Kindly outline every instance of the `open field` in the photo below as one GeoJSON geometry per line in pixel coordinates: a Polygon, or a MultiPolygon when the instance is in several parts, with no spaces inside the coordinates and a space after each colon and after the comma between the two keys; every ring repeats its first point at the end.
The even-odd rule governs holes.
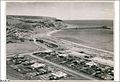
{"type": "Polygon", "coordinates": [[[70,29],[62,30],[52,34],[54,36],[58,38],[59,38],[71,41],[77,43],[82,44],[84,45],[93,47],[102,49],[110,51],[113,51],[113,32],[109,29],[84,29],[76,28],[78,29],[72,28],[68,28],[70,29]]]}
{"type": "Polygon", "coordinates": [[[6,45],[7,49],[7,55],[11,55],[25,53],[32,52],[39,49],[40,50],[45,50],[43,48],[39,46],[39,47],[32,42],[25,41],[27,42],[14,43],[10,43],[6,45]]]}

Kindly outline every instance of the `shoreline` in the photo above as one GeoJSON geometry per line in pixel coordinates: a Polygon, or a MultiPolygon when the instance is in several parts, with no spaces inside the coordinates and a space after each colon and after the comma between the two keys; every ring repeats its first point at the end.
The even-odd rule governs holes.
{"type": "MultiPolygon", "coordinates": [[[[111,51],[106,50],[102,49],[89,46],[84,45],[79,43],[75,43],[75,42],[63,39],[61,40],[72,42],[74,44],[79,45],[85,47],[94,49],[105,52],[112,54],[114,54],[114,50],[113,52],[111,51]]],[[[48,36],[52,36],[52,34],[63,30],[53,30],[55,31],[51,31],[51,32],[46,35],[48,36]]],[[[61,39],[60,37],[59,39],[61,39]]],[[[68,29],[69,29],[69,28],[68,27],[68,29]]],[[[55,36],[55,38],[56,38],[56,37],[55,36]]]]}

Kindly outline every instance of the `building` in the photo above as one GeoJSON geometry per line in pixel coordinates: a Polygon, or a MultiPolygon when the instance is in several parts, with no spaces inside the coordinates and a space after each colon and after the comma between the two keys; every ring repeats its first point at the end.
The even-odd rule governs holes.
{"type": "Polygon", "coordinates": [[[35,63],[30,66],[33,68],[38,68],[45,67],[45,64],[39,63],[35,63]]]}
{"type": "Polygon", "coordinates": [[[74,51],[73,50],[70,54],[77,57],[84,58],[86,58],[84,57],[89,55],[82,53],[81,53],[74,51]]]}
{"type": "Polygon", "coordinates": [[[58,56],[63,57],[67,57],[69,55],[65,54],[58,54],[58,56]]]}
{"type": "Polygon", "coordinates": [[[31,59],[30,63],[36,63],[38,61],[32,60],[31,59]]]}
{"type": "Polygon", "coordinates": [[[90,67],[94,65],[96,66],[98,65],[94,62],[89,62],[85,64],[88,65],[90,67]]]}
{"type": "Polygon", "coordinates": [[[68,75],[66,73],[59,71],[58,72],[52,73],[50,74],[58,78],[66,77],[68,75]]]}
{"type": "Polygon", "coordinates": [[[22,55],[19,55],[16,57],[20,58],[24,58],[26,56],[22,55]]]}

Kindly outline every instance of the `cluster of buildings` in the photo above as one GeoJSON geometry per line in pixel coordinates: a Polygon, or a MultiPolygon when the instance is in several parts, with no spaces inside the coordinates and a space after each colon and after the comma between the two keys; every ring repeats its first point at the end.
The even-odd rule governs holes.
{"type": "Polygon", "coordinates": [[[24,79],[29,80],[27,79],[32,80],[40,80],[38,79],[45,80],[57,80],[65,78],[69,75],[68,74],[62,71],[48,65],[43,62],[34,60],[32,60],[28,57],[26,57],[21,55],[17,55],[13,57],[12,57],[9,59],[7,61],[12,69],[13,69],[18,72],[20,72],[17,74],[22,74],[24,77],[24,79]]]}
{"type": "Polygon", "coordinates": [[[76,71],[85,73],[91,76],[92,77],[94,77],[98,79],[109,80],[113,80],[114,78],[114,72],[113,67],[106,65],[101,64],[93,61],[91,59],[94,57],[92,56],[87,55],[82,52],[81,53],[79,52],[65,53],[65,51],[59,51],[55,50],[57,51],[43,52],[34,53],[32,54],[42,58],[46,59],[50,61],[58,64],[69,68],[76,71]]]}

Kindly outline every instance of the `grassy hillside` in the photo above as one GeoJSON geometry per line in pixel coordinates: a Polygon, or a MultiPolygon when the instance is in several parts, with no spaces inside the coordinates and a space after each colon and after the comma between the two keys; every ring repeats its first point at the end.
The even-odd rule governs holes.
{"type": "Polygon", "coordinates": [[[64,28],[68,27],[67,26],[63,21],[55,18],[50,17],[36,16],[19,16],[11,15],[7,15],[6,20],[7,20],[6,24],[7,28],[6,27],[7,35],[7,43],[13,43],[19,41],[24,42],[25,39],[30,37],[31,34],[35,33],[36,29],[38,30],[39,29],[47,29],[58,30],[64,28]]]}

